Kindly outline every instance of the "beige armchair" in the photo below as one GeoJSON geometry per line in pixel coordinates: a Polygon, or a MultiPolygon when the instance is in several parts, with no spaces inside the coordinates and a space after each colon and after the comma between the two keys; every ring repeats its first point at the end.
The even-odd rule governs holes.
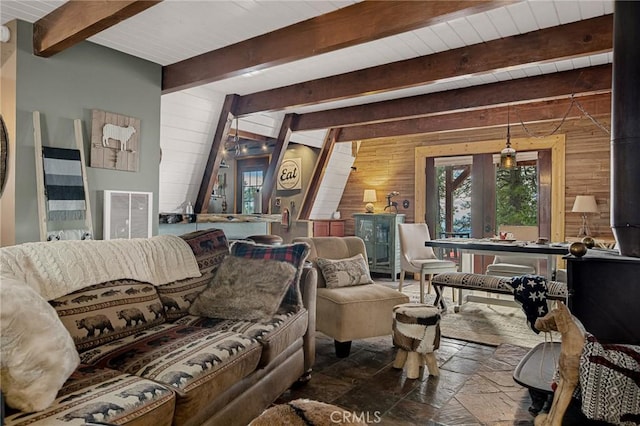
{"type": "Polygon", "coordinates": [[[420,273],[420,303],[424,303],[424,298],[425,276],[427,277],[428,285],[428,293],[431,289],[431,280],[434,275],[447,272],[457,272],[457,267],[454,262],[445,260],[438,259],[431,247],[426,247],[424,243],[431,239],[428,227],[425,223],[408,223],[404,224],[398,224],[400,251],[401,271],[400,276],[399,291],[402,291],[406,272],[415,273],[420,273]]]}
{"type": "MultiPolygon", "coordinates": [[[[352,340],[388,335],[392,335],[392,310],[395,305],[409,302],[409,297],[391,288],[376,284],[369,284],[337,288],[327,288],[322,272],[318,270],[318,285],[316,309],[316,330],[334,338],[337,357],[348,357],[352,340]]],[[[367,259],[366,249],[363,240],[358,237],[316,237],[314,238],[295,238],[293,242],[306,242],[311,248],[308,258],[317,269],[315,261],[318,257],[330,259],[343,259],[355,256],[360,253],[367,259]]]]}

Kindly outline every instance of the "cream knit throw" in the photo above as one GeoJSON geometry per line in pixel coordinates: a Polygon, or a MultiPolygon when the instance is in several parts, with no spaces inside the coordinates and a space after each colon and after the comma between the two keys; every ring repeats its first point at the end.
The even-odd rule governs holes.
{"type": "Polygon", "coordinates": [[[121,279],[132,279],[157,285],[165,284],[185,278],[201,276],[194,254],[187,243],[180,237],[169,235],[164,235],[151,238],[104,240],[62,241],[29,243],[0,248],[0,275],[26,282],[46,300],[51,300],[90,285],[121,279]]]}

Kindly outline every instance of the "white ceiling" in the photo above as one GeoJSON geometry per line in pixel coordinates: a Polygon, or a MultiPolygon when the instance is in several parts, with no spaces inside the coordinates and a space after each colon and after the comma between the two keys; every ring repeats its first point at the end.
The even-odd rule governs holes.
{"type": "MultiPolygon", "coordinates": [[[[415,57],[607,14],[613,13],[613,0],[526,0],[491,10],[378,40],[208,84],[206,88],[222,94],[235,93],[242,95],[415,57]]],[[[342,0],[332,1],[314,0],[300,1],[248,0],[231,1],[225,0],[166,0],[90,38],[90,41],[163,65],[167,65],[212,50],[216,49],[357,3],[360,0],[342,0]]],[[[567,70],[612,62],[612,53],[605,53],[556,62],[527,64],[478,75],[470,75],[446,79],[423,86],[375,94],[362,98],[341,100],[320,105],[301,107],[288,111],[301,113],[409,96],[567,70]]],[[[0,7],[0,20],[3,24],[15,17],[33,23],[66,1],[60,0],[2,0],[0,7]]]]}
{"type": "MultiPolygon", "coordinates": [[[[249,73],[162,96],[160,145],[165,155],[160,166],[160,184],[159,211],[179,211],[186,200],[195,202],[206,161],[225,95],[233,93],[243,95],[466,46],[612,13],[614,0],[522,0],[481,13],[451,20],[420,29],[249,73]]],[[[354,4],[361,0],[280,0],[166,0],[92,37],[89,41],[163,65],[167,65],[354,4]]],[[[444,79],[420,86],[309,106],[292,108],[286,111],[256,113],[241,120],[240,129],[276,138],[286,112],[302,113],[380,101],[580,68],[612,62],[612,53],[605,53],[546,63],[530,63],[490,72],[444,79]]],[[[17,18],[33,23],[63,4],[66,0],[0,0],[0,24],[17,18]]],[[[325,131],[294,132],[290,141],[318,147],[323,145],[325,131]]]]}

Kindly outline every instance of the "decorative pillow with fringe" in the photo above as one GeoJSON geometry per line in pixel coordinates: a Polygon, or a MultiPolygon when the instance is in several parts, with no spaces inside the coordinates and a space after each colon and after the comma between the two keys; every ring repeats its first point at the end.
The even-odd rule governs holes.
{"type": "Polygon", "coordinates": [[[283,301],[283,305],[299,308],[303,305],[302,297],[299,286],[303,265],[309,253],[310,249],[309,245],[305,243],[298,243],[275,246],[264,245],[240,241],[235,241],[231,247],[231,254],[238,257],[256,259],[269,259],[287,262],[294,266],[298,270],[291,282],[283,301]]]}
{"type": "Polygon", "coordinates": [[[194,300],[189,310],[189,314],[212,318],[234,319],[254,321],[270,319],[275,315],[296,273],[296,268],[287,262],[265,259],[246,259],[228,255],[221,264],[208,286],[194,300]]]}
{"type": "Polygon", "coordinates": [[[368,284],[374,283],[370,275],[367,263],[362,254],[359,253],[351,258],[343,259],[333,259],[317,258],[316,261],[318,267],[322,273],[326,283],[327,288],[336,288],[368,284]]]}

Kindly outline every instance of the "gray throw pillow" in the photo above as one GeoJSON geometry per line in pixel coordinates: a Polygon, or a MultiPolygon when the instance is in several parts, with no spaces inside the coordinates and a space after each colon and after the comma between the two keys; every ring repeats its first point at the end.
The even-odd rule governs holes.
{"type": "Polygon", "coordinates": [[[277,311],[292,279],[295,275],[297,269],[287,262],[265,259],[250,259],[233,256],[227,256],[222,262],[213,278],[207,286],[196,298],[189,309],[189,314],[212,318],[234,319],[254,321],[271,319],[277,311]]]}
{"type": "Polygon", "coordinates": [[[333,259],[317,258],[315,262],[322,273],[326,283],[327,288],[335,288],[368,284],[372,284],[373,280],[371,279],[367,263],[362,254],[359,254],[350,258],[334,260],[333,259]]]}

